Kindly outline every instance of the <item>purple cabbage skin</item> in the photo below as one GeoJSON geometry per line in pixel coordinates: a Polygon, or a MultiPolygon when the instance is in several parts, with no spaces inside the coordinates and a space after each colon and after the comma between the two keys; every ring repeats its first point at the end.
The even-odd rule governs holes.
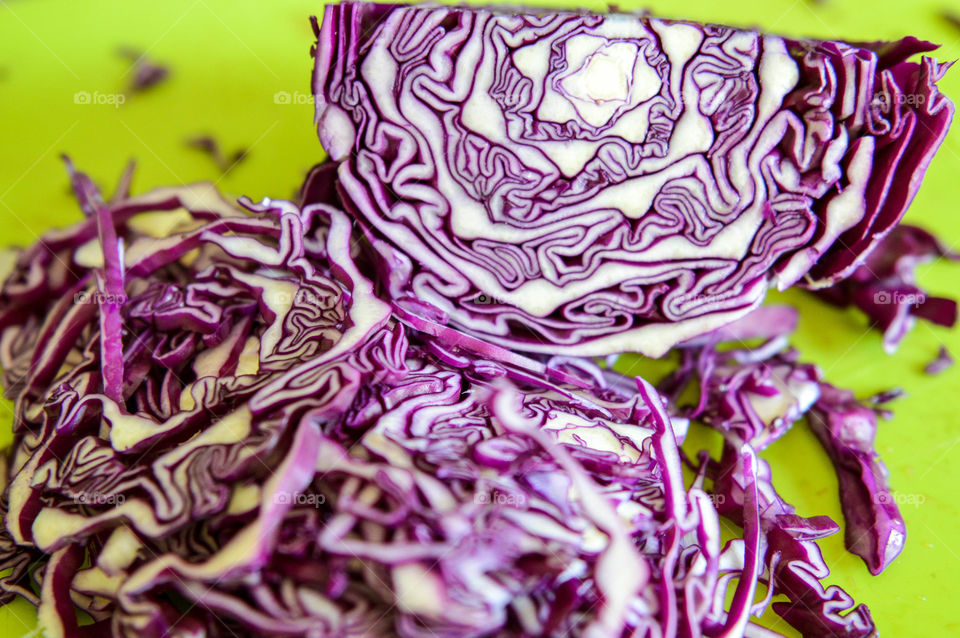
{"type": "Polygon", "coordinates": [[[941,346],[935,359],[926,365],[924,369],[925,373],[931,375],[937,375],[948,369],[954,365],[954,360],[948,351],[945,346],[941,346]]]}
{"type": "Polygon", "coordinates": [[[873,326],[882,331],[884,348],[892,353],[919,317],[938,325],[952,327],[957,321],[957,303],[953,299],[931,296],[916,285],[915,270],[918,265],[942,258],[957,260],[960,256],[949,250],[932,234],[915,226],[901,224],[891,231],[848,278],[832,287],[817,291],[819,297],[837,306],[855,306],[867,316],[873,326]]]}
{"type": "Polygon", "coordinates": [[[858,403],[849,391],[841,390],[827,384],[821,384],[821,395],[810,413],[809,424],[836,467],[845,524],[845,543],[848,550],[862,557],[872,574],[878,574],[890,564],[902,551],[906,535],[905,525],[887,481],[888,473],[874,449],[878,415],[874,411],[858,403]]]}
{"type": "Polygon", "coordinates": [[[527,352],[593,356],[632,351],[652,356],[741,317],[760,304],[768,287],[827,287],[850,275],[904,214],[951,120],[954,106],[935,87],[950,64],[905,61],[936,46],[911,38],[893,43],[852,44],[793,40],[719,26],[659,20],[648,16],[386,5],[347,2],[327,7],[317,35],[314,87],[319,138],[336,163],[345,204],[380,252],[391,302],[411,313],[428,313],[492,344],[527,352]]]}

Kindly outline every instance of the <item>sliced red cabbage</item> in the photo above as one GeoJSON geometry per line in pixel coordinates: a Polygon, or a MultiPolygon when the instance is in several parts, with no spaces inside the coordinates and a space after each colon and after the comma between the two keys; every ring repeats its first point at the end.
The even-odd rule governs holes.
{"type": "MultiPolygon", "coordinates": [[[[17,412],[15,444],[5,468],[0,568],[12,571],[0,581],[2,600],[18,594],[39,605],[41,623],[50,636],[277,635],[356,636],[620,636],[649,633],[667,636],[772,635],[752,621],[779,592],[804,609],[775,609],[801,631],[823,622],[837,635],[865,636],[870,614],[840,590],[819,585],[828,572],[813,540],[837,529],[828,519],[802,519],[774,493],[768,467],[753,452],[783,433],[766,420],[774,411],[789,422],[808,409],[809,400],[768,402],[781,389],[795,390],[818,380],[812,368],[765,348],[738,351],[709,369],[737,379],[727,399],[718,401],[711,384],[696,416],[726,431],[731,441],[722,459],[703,463],[692,487],[683,485],[680,444],[688,418],[643,380],[634,381],[575,357],[523,357],[430,321],[396,315],[376,296],[378,283],[361,275],[373,262],[338,205],[329,165],[310,174],[297,204],[276,199],[234,207],[205,185],[154,191],[105,203],[83,173],[72,172],[89,218],[21,253],[0,294],[0,364],[17,412]],[[124,294],[110,307],[95,294],[94,281],[112,266],[122,277],[124,294]],[[721,546],[718,512],[744,526],[744,537],[721,546]],[[120,343],[105,349],[104,314],[120,316],[120,343]],[[106,357],[118,362],[119,402],[104,391],[116,381],[103,370],[106,357]],[[94,623],[78,627],[75,609],[86,611],[94,623]],[[754,601],[759,584],[772,584],[765,599],[754,601]],[[705,477],[713,479],[712,497],[703,489],[705,477]]],[[[756,317],[792,319],[789,312],[772,307],[712,335],[753,334],[756,317]]]]}
{"type": "MultiPolygon", "coordinates": [[[[862,558],[872,573],[880,573],[901,552],[906,534],[905,525],[887,481],[887,472],[874,449],[878,410],[862,404],[848,390],[840,390],[822,380],[822,373],[816,366],[800,363],[796,351],[783,349],[782,338],[796,321],[785,321],[780,335],[771,334],[765,315],[757,312],[697,345],[680,350],[680,366],[660,384],[660,389],[676,401],[689,386],[695,385],[699,391],[696,403],[679,409],[682,416],[705,423],[724,434],[728,458],[724,466],[729,472],[740,465],[743,446],[758,452],[779,438],[804,415],[834,464],[839,482],[847,549],[862,558]],[[716,346],[732,331],[741,338],[768,337],[760,346],[720,350],[716,346]]],[[[891,391],[872,398],[872,403],[882,403],[902,394],[891,391]]],[[[777,310],[768,307],[764,313],[796,313],[791,309],[784,307],[777,310]]]]}
{"type": "Polygon", "coordinates": [[[929,295],[917,285],[915,271],[917,266],[941,258],[956,260],[960,257],[942,244],[934,235],[918,227],[902,224],[895,227],[849,278],[829,288],[817,291],[818,296],[838,306],[854,306],[866,314],[872,325],[883,332],[883,345],[888,352],[893,352],[919,317],[938,325],[952,327],[957,321],[957,302],[953,299],[929,295]]]}
{"type": "Polygon", "coordinates": [[[874,448],[878,417],[874,411],[858,403],[849,391],[836,389],[828,384],[821,384],[821,396],[811,411],[809,420],[810,426],[831,458],[836,468],[845,523],[845,542],[848,550],[862,557],[873,575],[882,572],[902,551],[906,536],[905,524],[888,484],[888,473],[874,448]]]}
{"type": "Polygon", "coordinates": [[[0,290],[0,381],[14,404],[14,444],[0,459],[0,605],[18,595],[37,605],[41,629],[52,637],[251,636],[371,637],[562,636],[774,636],[754,621],[770,607],[807,638],[876,636],[869,611],[840,588],[821,584],[829,573],[816,540],[840,530],[827,516],[803,517],[779,496],[761,452],[804,416],[837,467],[847,544],[877,574],[899,554],[906,532],[873,444],[878,412],[830,385],[787,344],[797,313],[784,307],[757,308],[769,286],[804,285],[877,317],[892,348],[916,315],[950,325],[956,304],[933,298],[911,308],[863,304],[865,291],[911,291],[916,262],[950,253],[919,228],[896,227],[948,125],[954,108],[934,86],[949,65],[905,60],[935,47],[919,40],[858,44],[789,40],[757,33],[630,15],[512,12],[346,3],[328,8],[318,35],[316,85],[320,137],[335,161],[313,169],[294,201],[227,202],[208,183],[130,195],[131,169],[109,200],[67,161],[84,220],[16,254],[0,290]],[[675,346],[680,364],[656,389],[582,357],[632,351],[658,356],[675,346]],[[707,424],[725,437],[722,455],[689,457],[679,448],[691,419],[707,424]],[[741,527],[742,535],[722,544],[720,515],[741,527]],[[682,461],[697,473],[685,486],[682,461]]]}
{"type": "Polygon", "coordinates": [[[147,53],[132,48],[124,47],[118,51],[119,55],[127,60],[132,65],[127,72],[133,71],[127,89],[132,93],[139,93],[152,88],[166,80],[171,72],[169,68],[147,57],[147,53]]]}
{"type": "Polygon", "coordinates": [[[948,351],[945,346],[941,346],[935,359],[926,365],[924,369],[925,373],[932,375],[936,375],[941,373],[954,365],[954,360],[948,351]]]}
{"type": "Polygon", "coordinates": [[[90,217],[21,253],[0,294],[0,360],[8,393],[16,402],[16,438],[7,469],[0,567],[13,570],[0,583],[4,596],[21,595],[38,604],[42,626],[49,636],[276,635],[517,635],[534,633],[606,636],[684,625],[694,632],[744,619],[728,619],[713,571],[693,567],[720,561],[719,529],[714,509],[700,488],[684,488],[677,446],[687,422],[668,416],[657,392],[579,359],[525,360],[496,348],[481,357],[467,337],[438,336],[400,324],[360,271],[366,257],[351,237],[351,225],[321,181],[333,175],[323,166],[310,176],[299,205],[277,200],[234,207],[205,185],[163,190],[105,203],[87,176],[71,169],[79,200],[90,217]],[[94,623],[79,628],[74,609],[86,611],[94,623]]]}
{"type": "Polygon", "coordinates": [[[393,300],[414,314],[431,305],[459,329],[500,346],[529,352],[591,356],[631,351],[653,356],[741,317],[760,304],[768,287],[826,287],[855,272],[865,257],[902,217],[950,123],[954,108],[935,86],[950,64],[906,59],[937,47],[911,37],[895,43],[850,44],[791,39],[725,27],[655,19],[644,15],[406,6],[346,2],[328,7],[317,30],[314,88],[319,137],[339,167],[340,187],[347,206],[380,249],[385,287],[393,300]]]}

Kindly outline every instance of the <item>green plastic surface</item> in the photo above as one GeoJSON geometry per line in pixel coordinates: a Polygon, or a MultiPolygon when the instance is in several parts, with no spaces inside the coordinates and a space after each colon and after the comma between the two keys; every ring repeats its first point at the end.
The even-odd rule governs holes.
{"type": "MultiPolygon", "coordinates": [[[[307,16],[322,11],[321,2],[287,1],[166,0],[162,2],[35,0],[0,3],[0,245],[28,244],[46,229],[78,220],[80,211],[71,197],[59,153],[68,152],[80,168],[111,189],[128,158],[137,159],[136,193],[157,186],[211,179],[231,195],[291,197],[308,167],[324,157],[311,120],[310,87],[312,33],[307,16]],[[116,106],[131,76],[130,63],[116,53],[120,47],[134,47],[172,68],[169,80],[116,106]],[[209,158],[185,145],[187,138],[210,134],[229,152],[248,148],[248,158],[223,177],[209,158]]],[[[921,373],[942,344],[960,354],[960,332],[919,324],[893,357],[883,354],[879,337],[858,314],[829,307],[798,292],[771,296],[799,305],[803,316],[794,342],[806,360],[820,364],[833,384],[853,388],[861,397],[899,385],[910,395],[895,403],[896,419],[882,423],[876,445],[890,471],[892,486],[904,501],[923,502],[901,506],[909,533],[902,557],[879,577],[870,576],[860,559],[845,552],[841,533],[821,543],[833,573],[827,582],[844,586],[858,601],[868,604],[883,636],[960,636],[956,612],[960,559],[957,481],[960,469],[960,365],[934,378],[921,373]]],[[[776,0],[745,4],[687,0],[618,3],[625,8],[648,8],[656,15],[753,27],[789,35],[852,40],[890,39],[911,35],[945,44],[936,55],[945,60],[960,58],[960,31],[939,16],[950,1],[776,0]]],[[[826,514],[841,522],[834,475],[825,455],[804,427],[797,427],[766,452],[779,490],[803,515],[826,514]]],[[[935,231],[949,244],[960,243],[957,190],[960,179],[960,128],[953,128],[906,219],[935,231]]],[[[0,638],[39,635],[34,608],[21,600],[0,609],[0,638]]],[[[920,281],[932,294],[956,292],[960,265],[940,262],[920,267],[920,281]]],[[[664,365],[625,356],[618,365],[623,370],[655,375],[664,365]]],[[[960,67],[940,85],[947,95],[960,99],[960,67]]],[[[770,612],[766,624],[788,635],[795,635],[770,612]]],[[[689,442],[716,445],[715,439],[695,430],[689,442]]],[[[0,417],[9,422],[9,403],[2,403],[0,417]]],[[[590,2],[586,8],[604,10],[604,3],[590,2]]],[[[0,442],[9,440],[9,430],[1,427],[0,442]]]]}

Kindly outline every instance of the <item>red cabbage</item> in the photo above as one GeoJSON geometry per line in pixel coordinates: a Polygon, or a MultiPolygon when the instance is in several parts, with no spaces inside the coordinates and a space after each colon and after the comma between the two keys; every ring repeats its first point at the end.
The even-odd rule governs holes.
{"type": "Polygon", "coordinates": [[[818,296],[838,306],[854,306],[866,314],[872,325],[883,332],[883,345],[888,352],[893,352],[918,317],[942,326],[952,327],[957,321],[957,302],[953,299],[931,296],[917,286],[915,270],[918,265],[943,257],[952,260],[960,259],[960,255],[955,254],[930,233],[918,227],[902,224],[893,229],[868,256],[849,278],[829,288],[817,291],[818,296]]]}
{"type": "Polygon", "coordinates": [[[301,205],[269,200],[238,209],[219,199],[209,185],[167,189],[106,204],[86,175],[70,170],[87,219],[23,252],[0,295],[0,361],[8,394],[16,401],[16,438],[8,470],[0,567],[12,569],[0,588],[38,603],[44,631],[50,636],[160,636],[175,631],[212,636],[255,633],[274,635],[518,635],[535,632],[604,636],[683,623],[694,633],[729,622],[714,600],[724,598],[710,569],[721,557],[716,514],[702,490],[684,488],[677,445],[686,421],[669,418],[656,391],[580,360],[488,359],[461,348],[467,342],[438,339],[397,322],[360,272],[365,256],[350,239],[351,225],[318,182],[333,175],[321,166],[304,185],[301,205]],[[87,612],[94,624],[78,627],[74,607],[87,612]]]}
{"type": "Polygon", "coordinates": [[[888,474],[873,447],[877,424],[877,417],[874,411],[858,403],[849,391],[839,390],[827,384],[821,384],[821,395],[811,411],[809,424],[836,467],[845,522],[845,538],[847,549],[862,557],[872,573],[878,574],[893,561],[902,550],[906,534],[905,525],[887,482],[888,474]]]}
{"type": "Polygon", "coordinates": [[[381,252],[385,283],[393,302],[416,314],[429,304],[464,331],[501,346],[530,352],[594,356],[631,351],[659,357],[674,345],[732,321],[758,306],[769,286],[827,287],[856,271],[866,255],[902,217],[951,121],[954,106],[935,87],[950,64],[905,61],[913,55],[936,47],[911,37],[896,43],[851,44],[789,39],[719,26],[660,20],[640,15],[399,6],[348,2],[329,6],[317,31],[314,87],[319,137],[338,167],[344,201],[381,252]]]}
{"type": "MultiPolygon", "coordinates": [[[[771,335],[764,314],[754,313],[724,331],[735,332],[741,338],[767,336],[767,340],[759,347],[719,351],[716,346],[727,334],[716,333],[703,344],[680,349],[681,363],[660,385],[660,389],[676,402],[687,387],[695,383],[698,390],[697,403],[680,409],[680,415],[705,423],[721,432],[726,442],[723,465],[731,471],[740,464],[741,449],[759,451],[778,439],[804,415],[835,466],[840,487],[840,500],[845,520],[845,537],[848,550],[860,556],[873,574],[880,573],[902,550],[906,532],[904,523],[887,484],[887,472],[873,447],[877,426],[877,411],[856,401],[851,392],[838,389],[823,381],[821,372],[816,366],[800,363],[796,351],[784,350],[783,335],[771,335]],[[758,322],[763,322],[763,328],[752,330],[758,322]]],[[[891,391],[873,398],[874,403],[886,402],[899,395],[891,391]]],[[[766,307],[765,312],[796,313],[784,306],[778,310],[766,307]]],[[[783,333],[790,331],[794,322],[781,323],[783,333]]]]}
{"type": "Polygon", "coordinates": [[[924,370],[926,374],[935,375],[939,374],[949,368],[954,364],[954,360],[950,354],[944,346],[941,346],[939,350],[936,358],[925,366],[924,370]]]}
{"type": "MultiPolygon", "coordinates": [[[[109,200],[67,160],[70,181],[85,219],[18,253],[0,288],[0,381],[14,405],[14,443],[0,458],[0,605],[20,596],[36,605],[43,634],[63,638],[194,636],[426,637],[617,636],[711,637],[776,636],[753,621],[770,608],[807,638],[876,636],[868,608],[822,580],[830,574],[816,541],[841,529],[826,516],[802,516],[774,489],[773,468],[757,455],[804,418],[837,468],[847,547],[878,574],[899,554],[907,533],[873,444],[880,412],[828,383],[788,345],[797,311],[761,304],[767,288],[804,285],[836,304],[858,306],[880,325],[892,349],[916,316],[951,326],[957,307],[950,299],[882,305],[876,294],[918,294],[912,269],[922,260],[953,255],[919,228],[897,226],[950,122],[954,108],[935,87],[949,65],[905,60],[936,47],[911,37],[891,44],[798,41],[746,31],[624,14],[550,13],[344,3],[327,8],[317,41],[314,82],[320,138],[334,160],[311,170],[296,200],[225,201],[209,183],[130,194],[132,165],[109,200]],[[655,388],[584,357],[633,351],[658,356],[673,349],[679,362],[655,388]],[[693,420],[723,435],[720,458],[679,448],[693,420]],[[722,543],[720,516],[743,530],[722,543]]],[[[892,390],[867,401],[878,405],[897,396],[892,390]]]]}
{"type": "MultiPolygon", "coordinates": [[[[711,364],[712,372],[737,379],[725,397],[711,383],[695,416],[727,432],[731,440],[721,460],[703,462],[694,485],[684,487],[680,449],[688,417],[643,380],[632,380],[575,357],[524,357],[413,315],[393,314],[360,271],[372,268],[370,248],[356,242],[325,165],[310,173],[297,204],[275,199],[232,207],[206,185],[161,190],[105,203],[85,174],[71,171],[87,219],[21,253],[0,294],[0,357],[6,390],[16,401],[16,439],[6,467],[0,557],[2,602],[17,594],[39,605],[42,627],[51,636],[275,635],[360,636],[615,636],[650,633],[668,636],[763,635],[752,620],[777,592],[805,605],[781,614],[807,635],[810,623],[825,623],[839,635],[867,636],[869,614],[840,590],[819,585],[827,571],[813,540],[838,528],[826,518],[802,519],[772,491],[769,468],[753,452],[783,433],[741,399],[817,383],[816,371],[766,347],[711,364]],[[744,527],[744,537],[721,546],[718,512],[744,527]],[[120,340],[102,328],[106,317],[119,316],[120,340]],[[111,300],[106,283],[121,278],[125,295],[111,300]],[[773,584],[765,601],[753,601],[759,584],[773,584]],[[86,611],[94,624],[79,626],[74,609],[86,611]],[[708,475],[714,483],[710,497],[702,484],[708,475]]],[[[791,314],[771,307],[707,337],[757,334],[750,321],[791,314]]],[[[790,422],[810,407],[806,399],[779,411],[790,422]]],[[[688,377],[707,358],[688,359],[701,345],[684,348],[688,377]]]]}

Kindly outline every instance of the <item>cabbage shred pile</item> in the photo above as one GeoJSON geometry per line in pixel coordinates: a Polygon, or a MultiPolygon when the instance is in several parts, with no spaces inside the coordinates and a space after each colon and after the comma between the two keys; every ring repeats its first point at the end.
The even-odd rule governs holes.
{"type": "MultiPolygon", "coordinates": [[[[947,251],[921,230],[895,226],[919,180],[891,183],[891,174],[922,174],[953,112],[933,84],[945,69],[929,59],[918,65],[903,60],[929,46],[913,39],[885,46],[802,43],[715,27],[583,14],[531,15],[347,4],[328,8],[317,47],[321,138],[334,161],[313,168],[295,200],[227,201],[207,183],[104,198],[89,177],[66,162],[83,220],[14,255],[0,291],[0,380],[14,407],[14,443],[0,458],[0,603],[23,597],[36,605],[44,635],[63,638],[205,636],[409,637],[552,636],[773,637],[756,619],[769,610],[807,638],[877,636],[868,608],[822,580],[830,574],[816,541],[841,529],[830,517],[800,513],[776,493],[773,468],[759,455],[792,427],[810,427],[837,468],[847,547],[877,574],[899,555],[907,533],[873,444],[879,411],[830,384],[788,344],[797,311],[759,304],[767,285],[830,285],[819,294],[873,314],[865,294],[916,290],[911,265],[947,251]],[[680,159],[697,119],[678,105],[678,59],[698,59],[701,113],[717,133],[710,148],[680,159]],[[674,162],[651,193],[655,214],[626,222],[602,192],[628,183],[638,193],[650,160],[674,162]],[[629,58],[634,60],[625,95],[575,102],[575,119],[552,121],[545,114],[570,113],[544,86],[582,98],[597,90],[589,75],[629,58]],[[674,371],[654,384],[618,374],[592,354],[671,351],[674,371]],[[560,163],[554,142],[594,153],[579,167],[547,165],[491,131],[500,122],[508,136],[528,136],[560,163]],[[680,448],[690,427],[712,427],[724,438],[720,456],[680,448]],[[724,229],[738,224],[750,250],[731,260],[724,229]],[[794,67],[793,85],[763,86],[763,74],[794,67]],[[742,182],[738,162],[748,163],[764,194],[742,182]],[[697,256],[651,263],[650,253],[681,255],[693,245],[697,256]],[[605,140],[646,125],[643,140],[605,140]],[[580,292],[560,301],[551,288],[563,282],[580,292]],[[756,195],[734,197],[711,174],[756,195]],[[474,131],[494,103],[505,115],[474,131]],[[917,91],[929,101],[905,106],[904,91],[917,91]],[[472,229],[472,214],[492,222],[472,229]],[[473,63],[476,77],[455,77],[473,63]],[[524,305],[552,305],[538,315],[524,305]]],[[[903,309],[881,327],[892,348],[916,315],[950,325],[954,302],[934,299],[923,309],[903,309]]]]}

